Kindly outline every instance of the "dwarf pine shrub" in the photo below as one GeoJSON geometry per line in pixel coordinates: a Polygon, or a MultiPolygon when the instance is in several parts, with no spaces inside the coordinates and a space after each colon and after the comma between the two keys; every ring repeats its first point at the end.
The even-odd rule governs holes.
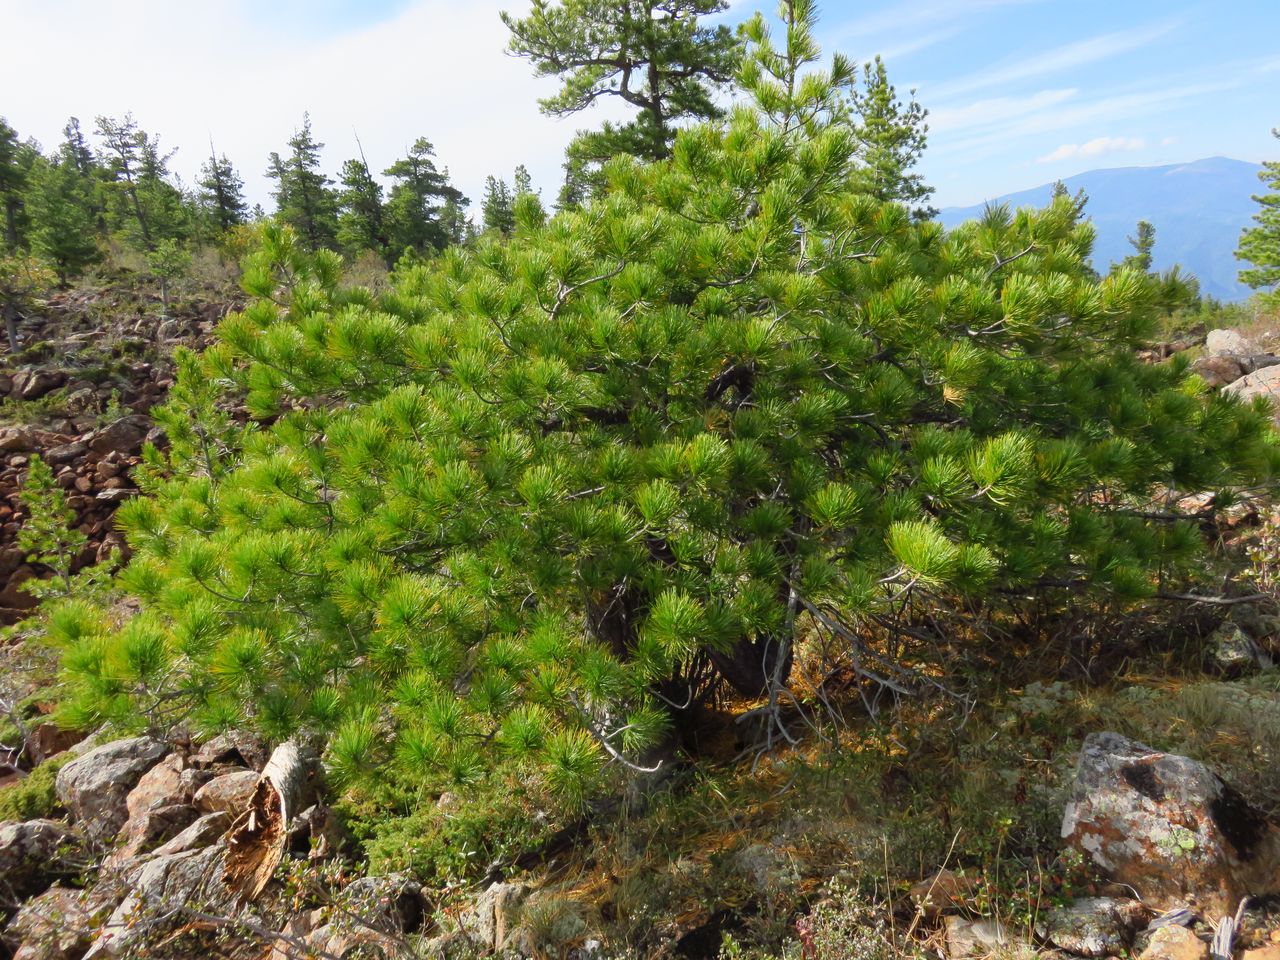
{"type": "Polygon", "coordinates": [[[386,293],[342,288],[336,255],[306,253],[290,231],[268,225],[243,277],[253,303],[221,324],[215,347],[181,359],[179,385],[162,417],[173,443],[166,457],[152,453],[144,493],[118,512],[136,554],[121,579],[142,610],[120,630],[82,603],[52,615],[50,632],[62,650],[72,720],[162,724],[181,718],[204,730],[250,723],[275,738],[305,727],[327,732],[333,770],[350,785],[405,784],[407,803],[423,785],[481,780],[498,763],[571,803],[586,798],[616,761],[635,764],[666,735],[672,711],[721,681],[752,697],[785,684],[797,631],[815,621],[847,641],[859,623],[900,607],[1057,590],[1138,600],[1191,582],[1202,537],[1178,516],[1174,491],[1228,490],[1265,483],[1280,463],[1265,406],[1210,392],[1181,362],[1141,364],[1133,350],[1157,317],[1156,281],[1127,268],[1099,280],[1086,265],[1094,232],[1068,197],[1038,212],[997,210],[952,232],[855,191],[858,160],[846,104],[854,66],[839,56],[821,71],[803,17],[778,50],[757,19],[741,81],[752,103],[680,133],[671,160],[646,165],[620,157],[607,168],[612,189],[587,207],[548,218],[532,194],[518,199],[514,233],[398,268],[386,293]]]}

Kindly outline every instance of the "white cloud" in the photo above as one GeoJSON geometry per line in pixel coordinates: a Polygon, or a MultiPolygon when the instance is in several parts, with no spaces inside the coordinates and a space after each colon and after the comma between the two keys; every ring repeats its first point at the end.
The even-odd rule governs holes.
{"type": "Polygon", "coordinates": [[[1077,96],[1078,91],[1074,89],[1036,91],[1025,96],[989,98],[961,106],[939,108],[931,111],[929,120],[931,131],[954,132],[997,126],[1021,118],[1044,114],[1077,96]]]}
{"type": "Polygon", "coordinates": [[[1142,138],[1104,137],[1096,138],[1080,144],[1063,144],[1048,155],[1038,158],[1039,163],[1049,163],[1072,158],[1091,158],[1115,152],[1142,150],[1147,144],[1142,138]]]}
{"type": "Polygon", "coordinates": [[[928,91],[931,96],[942,98],[956,96],[994,86],[1005,86],[1021,81],[1083,66],[1125,53],[1146,45],[1169,33],[1178,25],[1178,21],[1170,21],[1137,29],[1101,34],[1084,40],[1073,42],[1039,54],[945,83],[928,91]]]}

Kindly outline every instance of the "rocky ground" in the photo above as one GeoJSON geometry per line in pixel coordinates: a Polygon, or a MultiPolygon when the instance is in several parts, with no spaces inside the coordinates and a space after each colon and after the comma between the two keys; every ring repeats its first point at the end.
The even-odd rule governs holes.
{"type": "Polygon", "coordinates": [[[13,623],[36,603],[22,587],[24,581],[47,574],[27,562],[15,539],[24,514],[18,495],[31,455],[38,454],[51,465],[76,514],[76,526],[89,540],[75,564],[76,570],[106,558],[112,550],[126,548],[110,522],[116,506],[135,491],[130,475],[145,440],[162,441],[147,412],[163,400],[174,375],[170,359],[176,346],[203,347],[228,306],[228,300],[197,295],[174,304],[173,317],[164,317],[154,299],[130,285],[56,294],[39,313],[22,323],[20,352],[0,357],[0,623],[13,623]]]}

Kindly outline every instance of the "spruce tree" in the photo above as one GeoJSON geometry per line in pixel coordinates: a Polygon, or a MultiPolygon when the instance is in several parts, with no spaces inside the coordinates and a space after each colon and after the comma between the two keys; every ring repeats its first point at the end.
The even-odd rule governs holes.
{"type": "Polygon", "coordinates": [[[56,271],[61,285],[65,286],[86,267],[100,258],[95,236],[95,213],[88,185],[70,158],[60,157],[53,160],[42,159],[33,167],[28,188],[24,195],[24,205],[30,219],[30,244],[32,252],[46,260],[56,271]]]}
{"type": "Polygon", "coordinates": [[[211,143],[209,159],[202,165],[197,185],[199,189],[199,201],[207,219],[217,233],[224,233],[231,228],[246,223],[248,218],[248,206],[243,193],[243,181],[226,155],[218,156],[211,143]]]}
{"type": "Polygon", "coordinates": [[[731,82],[740,54],[740,46],[729,26],[706,27],[698,20],[727,10],[726,0],[558,0],[535,0],[532,11],[521,19],[504,12],[501,17],[512,33],[510,51],[529,60],[538,76],[557,76],[563,80],[559,93],[539,101],[544,113],[560,117],[579,113],[603,98],[618,98],[638,110],[636,119],[618,125],[607,121],[599,131],[580,131],[570,148],[561,206],[574,205],[601,182],[598,166],[618,153],[649,160],[668,157],[679,124],[721,115],[712,96],[731,82]]]}
{"type": "Polygon", "coordinates": [[[925,183],[921,174],[912,172],[927,144],[927,112],[913,97],[906,105],[898,99],[895,88],[889,83],[884,62],[877,56],[873,63],[864,64],[862,87],[851,90],[851,106],[855,115],[855,129],[859,144],[859,185],[881,201],[898,201],[912,208],[914,217],[931,218],[938,212],[927,203],[934,190],[925,183]]]}
{"type": "Polygon", "coordinates": [[[28,175],[22,164],[21,147],[16,131],[0,116],[0,205],[3,209],[4,223],[4,249],[10,253],[16,252],[20,245],[19,220],[22,193],[28,175]]]}
{"type": "MultiPolygon", "coordinates": [[[[1265,291],[1268,296],[1275,297],[1280,291],[1280,161],[1266,162],[1258,175],[1271,191],[1252,197],[1262,208],[1252,217],[1257,225],[1245,229],[1242,233],[1235,257],[1253,265],[1240,271],[1240,280],[1255,290],[1265,291]]],[[[1280,139],[1280,128],[1273,130],[1273,135],[1280,139]]]]}
{"type": "Polygon", "coordinates": [[[1143,273],[1150,273],[1153,263],[1153,252],[1155,241],[1155,228],[1151,223],[1145,220],[1138,220],[1135,235],[1126,239],[1134,249],[1134,253],[1124,258],[1121,265],[1143,273]]]}
{"type": "Polygon", "coordinates": [[[468,202],[459,191],[449,183],[447,169],[441,172],[435,167],[433,145],[425,138],[418,138],[405,156],[387,168],[383,173],[395,181],[389,194],[386,210],[387,228],[392,247],[398,253],[408,248],[421,254],[441,250],[448,244],[458,242],[466,224],[462,211],[468,202]]]}
{"type": "Polygon", "coordinates": [[[220,324],[218,342],[199,359],[183,354],[172,403],[157,415],[171,432],[168,456],[151,451],[140,495],[117,512],[135,554],[120,583],[143,607],[123,629],[81,604],[49,618],[63,661],[72,720],[145,725],[159,706],[197,731],[250,723],[275,738],[305,727],[325,732],[334,778],[373,797],[415,796],[498,777],[576,805],[638,766],[693,706],[724,685],[775,705],[785,698],[798,645],[844,648],[864,681],[900,687],[912,679],[899,665],[941,608],[1008,612],[1010,604],[1132,603],[1193,588],[1204,575],[1199,517],[1181,517],[1182,492],[1216,490],[1215,510],[1238,488],[1270,483],[1280,459],[1267,405],[1204,389],[1183,360],[1145,365],[1134,353],[1159,316],[1153,278],[1125,268],[1099,282],[1085,268],[1094,234],[1068,197],[1012,216],[1001,208],[952,232],[861,191],[851,178],[861,142],[848,110],[849,61],[814,70],[813,9],[796,1],[780,48],[757,16],[741,104],[726,121],[683,129],[667,161],[609,163],[607,193],[549,220],[530,193],[515,201],[515,231],[400,265],[386,296],[341,286],[341,259],[270,223],[243,276],[252,304],[220,324]],[[240,404],[257,423],[239,426],[225,411],[240,404]]]}
{"type": "Polygon", "coordinates": [[[313,250],[335,247],[337,230],[337,199],[331,187],[333,182],[321,171],[320,152],[325,145],[313,139],[309,114],[304,114],[303,124],[287,142],[291,153],[285,158],[274,152],[270,155],[267,176],[277,182],[273,194],[281,221],[293,227],[306,244],[313,250]]]}
{"type": "Polygon", "coordinates": [[[388,254],[389,242],[385,221],[382,186],[373,178],[365,160],[361,158],[346,161],[343,166],[340,179],[342,187],[338,195],[339,215],[337,238],[342,249],[354,256],[365,250],[373,251],[385,258],[388,254]]]}
{"type": "Polygon", "coordinates": [[[505,235],[510,233],[514,226],[513,196],[510,189],[504,180],[489,175],[486,179],[485,190],[481,206],[484,229],[494,230],[505,235]]]}

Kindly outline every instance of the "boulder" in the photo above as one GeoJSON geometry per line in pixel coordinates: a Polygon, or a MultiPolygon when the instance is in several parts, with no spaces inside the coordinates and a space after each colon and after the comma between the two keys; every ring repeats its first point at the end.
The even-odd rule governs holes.
{"type": "Polygon", "coordinates": [[[1051,908],[1044,913],[1037,924],[1037,933],[1052,945],[1075,955],[1092,958],[1120,956],[1130,944],[1135,929],[1147,920],[1147,910],[1135,900],[1124,900],[1107,897],[1091,897],[1077,900],[1063,907],[1051,908]]]}
{"type": "Polygon", "coordinates": [[[1241,956],[1241,960],[1280,960],[1280,944],[1269,944],[1258,948],[1245,950],[1241,956]]]}
{"type": "Polygon", "coordinates": [[[504,883],[500,882],[493,884],[482,893],[471,910],[462,919],[462,926],[469,939],[485,950],[501,951],[518,924],[518,911],[532,890],[528,885],[517,882],[504,883]]]}
{"type": "Polygon", "coordinates": [[[191,799],[181,776],[187,764],[182,754],[175,752],[167,756],[144,773],[127,796],[126,806],[130,819],[135,819],[152,809],[183,803],[191,799]]]}
{"type": "Polygon", "coordinates": [[[62,385],[65,381],[65,375],[59,371],[47,369],[19,370],[14,376],[12,393],[19,396],[24,400],[36,400],[62,385]]]}
{"type": "Polygon", "coordinates": [[[91,434],[88,443],[89,449],[100,455],[105,455],[113,452],[124,455],[134,455],[140,451],[144,440],[152,426],[152,420],[139,414],[121,418],[91,434]]]}
{"type": "Polygon", "coordinates": [[[1238,678],[1247,674],[1273,667],[1272,658],[1259,645],[1238,626],[1232,623],[1222,623],[1208,638],[1207,649],[1212,665],[1217,672],[1229,679],[1238,678]]]}
{"type": "Polygon", "coordinates": [[[225,812],[237,813],[246,806],[261,775],[251,769],[226,773],[215,777],[201,787],[194,796],[194,804],[202,813],[225,812]]]}
{"type": "Polygon", "coordinates": [[[199,813],[192,805],[184,803],[175,803],[169,805],[150,808],[131,818],[122,831],[123,846],[112,854],[108,862],[121,864],[139,855],[149,848],[177,836],[199,818],[199,813]]]}
{"type": "Polygon", "coordinates": [[[43,722],[32,727],[25,738],[24,751],[33,764],[38,764],[74,746],[85,738],[85,734],[79,731],[65,730],[52,723],[43,722]]]}
{"type": "Polygon", "coordinates": [[[79,440],[52,446],[44,452],[44,460],[51,465],[56,466],[68,464],[75,460],[85,456],[88,452],[88,446],[79,440]]]}
{"type": "Polygon", "coordinates": [[[252,732],[236,730],[220,734],[203,744],[199,748],[191,757],[192,766],[205,768],[228,765],[242,767],[260,771],[265,764],[270,752],[262,739],[252,732]]]}
{"type": "Polygon", "coordinates": [[[128,892],[102,927],[92,947],[83,960],[99,960],[104,957],[129,957],[138,955],[132,948],[151,926],[145,922],[148,918],[166,915],[183,906],[214,913],[224,913],[231,907],[230,895],[221,881],[225,844],[220,842],[202,849],[136,861],[118,877],[120,887],[128,892]]]}
{"type": "Polygon", "coordinates": [[[33,427],[25,426],[16,426],[0,429],[0,452],[28,452],[36,449],[39,441],[38,433],[33,427]]]}
{"type": "Polygon", "coordinates": [[[1222,388],[1224,392],[1235,394],[1243,399],[1248,400],[1256,396],[1264,396],[1273,400],[1280,398],[1280,366],[1270,366],[1248,374],[1222,388]]]}
{"type": "Polygon", "coordinates": [[[985,958],[1001,952],[1012,942],[1011,931],[997,920],[989,919],[970,920],[957,916],[947,916],[944,925],[946,956],[952,960],[967,958],[985,958]]]}
{"type": "Polygon", "coordinates": [[[128,795],[146,773],[170,752],[164,743],[148,736],[108,743],[94,748],[59,769],[56,781],[56,795],[89,840],[106,841],[117,835],[129,818],[128,795]]]}
{"type": "Polygon", "coordinates": [[[5,942],[14,949],[13,960],[77,960],[91,944],[94,924],[102,916],[95,916],[95,900],[84,891],[55,886],[24,904],[5,930],[5,942]]]}
{"type": "Polygon", "coordinates": [[[164,843],[153,851],[156,856],[164,856],[187,852],[208,846],[224,834],[232,823],[231,815],[222,811],[203,815],[180,833],[164,843]]]}
{"type": "Polygon", "coordinates": [[[1240,363],[1236,358],[1227,356],[1203,356],[1194,361],[1190,367],[1191,371],[1199,376],[1211,387],[1221,387],[1233,382],[1245,375],[1245,371],[1240,363]]]}
{"type": "Polygon", "coordinates": [[[1211,330],[1207,335],[1205,343],[1205,355],[1213,357],[1223,356],[1228,357],[1250,357],[1261,352],[1255,344],[1236,330],[1223,329],[1211,330]]]}
{"type": "Polygon", "coordinates": [[[1140,960],[1209,960],[1209,946],[1202,941],[1188,928],[1178,925],[1166,925],[1154,931],[1146,948],[1140,955],[1140,960]]]}
{"type": "Polygon", "coordinates": [[[924,916],[931,919],[946,913],[963,910],[969,901],[977,892],[976,884],[970,879],[959,875],[948,869],[944,869],[913,885],[909,891],[909,895],[924,916]]]}
{"type": "Polygon", "coordinates": [[[0,897],[7,901],[23,899],[46,889],[57,878],[75,872],[78,866],[76,858],[78,838],[59,823],[48,820],[34,820],[25,822],[0,824],[0,897]]]}
{"type": "Polygon", "coordinates": [[[1160,752],[1115,733],[1096,733],[1085,739],[1076,771],[1072,797],[1063,816],[1062,837],[1075,849],[1109,874],[1113,881],[1131,886],[1150,907],[1163,909],[1190,902],[1216,915],[1232,915],[1242,896],[1260,897],[1280,892],[1280,832],[1236,790],[1195,759],[1160,752]]]}

